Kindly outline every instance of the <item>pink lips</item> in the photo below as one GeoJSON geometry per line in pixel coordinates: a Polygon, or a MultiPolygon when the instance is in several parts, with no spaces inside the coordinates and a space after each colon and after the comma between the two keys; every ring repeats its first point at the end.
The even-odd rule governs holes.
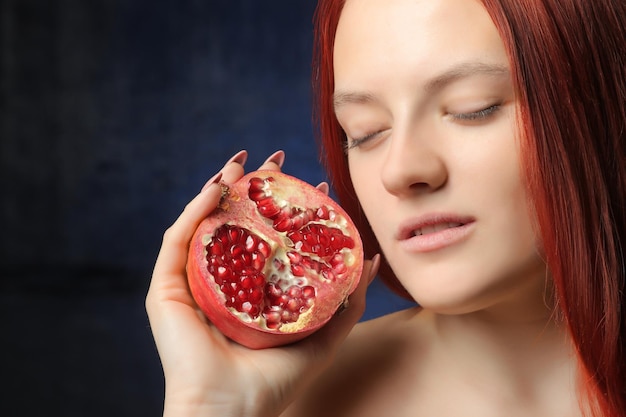
{"type": "Polygon", "coordinates": [[[462,241],[466,238],[473,228],[474,219],[470,217],[447,214],[430,214],[406,221],[401,225],[396,236],[403,248],[411,252],[428,252],[438,250],[462,241]]]}

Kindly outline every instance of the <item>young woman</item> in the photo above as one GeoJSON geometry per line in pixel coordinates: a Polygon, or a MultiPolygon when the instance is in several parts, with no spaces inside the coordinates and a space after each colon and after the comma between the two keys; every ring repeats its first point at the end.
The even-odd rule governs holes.
{"type": "MultiPolygon", "coordinates": [[[[146,303],[166,379],[165,416],[503,416],[580,416],[615,417],[626,415],[626,345],[624,244],[626,236],[626,4],[621,0],[320,0],[317,13],[314,79],[323,150],[330,177],[343,206],[359,223],[369,257],[359,289],[351,296],[350,307],[312,337],[286,347],[252,352],[227,340],[199,315],[186,286],[185,265],[188,242],[197,224],[217,206],[220,191],[213,178],[165,234],[146,303]],[[366,286],[377,273],[397,292],[417,301],[421,306],[355,325],[363,311],[366,286]]],[[[217,176],[230,183],[242,176],[246,153],[235,154],[217,176]]],[[[285,154],[277,151],[262,167],[279,170],[285,154]]]]}

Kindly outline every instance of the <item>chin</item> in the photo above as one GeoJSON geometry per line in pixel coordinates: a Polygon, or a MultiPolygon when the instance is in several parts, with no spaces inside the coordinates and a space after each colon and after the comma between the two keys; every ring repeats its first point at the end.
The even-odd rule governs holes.
{"type": "Polygon", "coordinates": [[[493,305],[501,303],[503,299],[507,298],[507,294],[516,292],[511,283],[499,282],[479,282],[469,279],[462,280],[456,279],[447,279],[442,274],[436,281],[422,282],[413,281],[405,287],[421,307],[434,313],[448,315],[459,315],[472,313],[486,309],[493,305]]]}

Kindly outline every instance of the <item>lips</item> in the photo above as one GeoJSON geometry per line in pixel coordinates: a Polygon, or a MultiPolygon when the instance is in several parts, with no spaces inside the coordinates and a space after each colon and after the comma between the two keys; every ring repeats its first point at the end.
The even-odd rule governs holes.
{"type": "Polygon", "coordinates": [[[451,214],[429,214],[403,222],[399,228],[396,237],[399,240],[406,240],[418,236],[423,236],[432,234],[446,230],[460,227],[473,222],[473,218],[466,216],[462,216],[451,214]]]}
{"type": "Polygon", "coordinates": [[[452,228],[462,226],[464,223],[454,222],[448,222],[446,223],[440,223],[438,224],[425,226],[415,230],[412,232],[412,236],[420,236],[425,235],[452,228]]]}
{"type": "Polygon", "coordinates": [[[417,254],[418,253],[423,254],[435,252],[458,244],[465,241],[473,233],[475,219],[470,217],[451,214],[430,214],[416,218],[410,219],[402,223],[396,234],[396,238],[399,242],[399,248],[405,252],[417,254]]]}

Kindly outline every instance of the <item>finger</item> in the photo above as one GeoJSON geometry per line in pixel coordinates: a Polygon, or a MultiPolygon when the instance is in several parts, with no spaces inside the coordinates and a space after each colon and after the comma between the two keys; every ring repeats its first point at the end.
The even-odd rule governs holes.
{"type": "Polygon", "coordinates": [[[227,161],[222,170],[206,183],[200,194],[188,204],[174,224],[165,232],[161,249],[156,261],[146,303],[150,301],[155,291],[166,291],[161,296],[171,298],[175,297],[179,301],[192,303],[187,289],[185,268],[187,259],[189,242],[199,223],[211,213],[218,205],[222,195],[222,187],[217,183],[221,180],[228,183],[234,182],[243,175],[243,165],[246,161],[248,155],[246,149],[238,152],[227,161]]]}
{"type": "Polygon", "coordinates": [[[246,150],[242,150],[229,159],[224,166],[221,171],[223,175],[222,181],[227,184],[231,184],[235,182],[241,178],[244,174],[244,166],[247,160],[248,154],[246,150]]]}
{"type": "MultiPolygon", "coordinates": [[[[242,166],[244,165],[247,159],[247,151],[243,150],[237,153],[227,161],[224,167],[226,167],[232,163],[238,164],[242,166]]],[[[214,177],[206,182],[201,191],[203,191],[214,182],[214,177]]],[[[222,175],[223,177],[223,169],[216,175],[222,175]]]]}
{"type": "MultiPolygon", "coordinates": [[[[183,211],[171,227],[167,229],[164,235],[161,248],[156,260],[149,291],[149,295],[160,290],[166,291],[171,290],[176,291],[184,289],[186,294],[185,267],[187,258],[189,243],[193,234],[201,221],[209,215],[218,205],[221,197],[221,186],[217,183],[213,183],[189,202],[183,211]]],[[[219,180],[219,175],[214,179],[219,180]]]]}
{"type": "Polygon", "coordinates": [[[278,150],[264,161],[264,162],[259,168],[259,170],[276,170],[280,171],[284,163],[285,158],[285,154],[283,150],[278,150]]]}
{"type": "Polygon", "coordinates": [[[325,194],[328,195],[329,191],[329,186],[327,182],[322,182],[316,186],[317,189],[321,191],[325,194]]]}
{"type": "Polygon", "coordinates": [[[230,164],[231,163],[236,163],[243,166],[247,160],[248,154],[246,150],[241,150],[234,155],[226,162],[224,166],[226,166],[230,164]]]}

